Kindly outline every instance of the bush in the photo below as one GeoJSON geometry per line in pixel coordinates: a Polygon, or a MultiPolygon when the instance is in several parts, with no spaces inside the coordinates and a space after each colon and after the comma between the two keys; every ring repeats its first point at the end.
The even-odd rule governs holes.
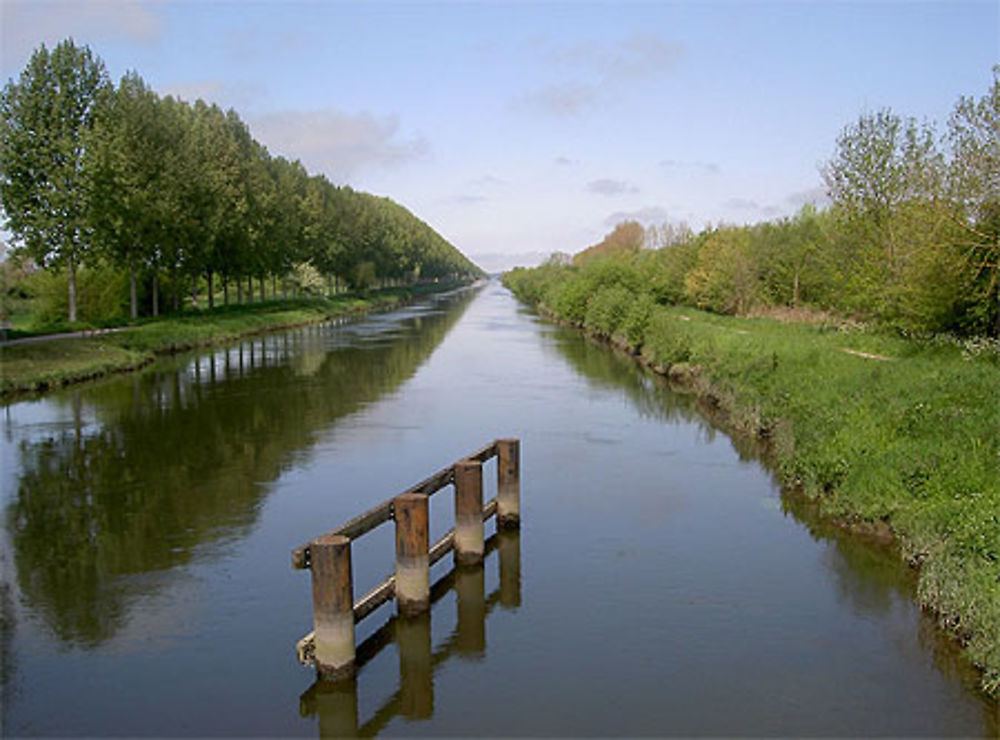
{"type": "Polygon", "coordinates": [[[633,295],[629,290],[619,284],[602,288],[598,292],[590,297],[587,306],[584,324],[590,330],[604,337],[609,337],[615,333],[626,317],[633,295]]]}

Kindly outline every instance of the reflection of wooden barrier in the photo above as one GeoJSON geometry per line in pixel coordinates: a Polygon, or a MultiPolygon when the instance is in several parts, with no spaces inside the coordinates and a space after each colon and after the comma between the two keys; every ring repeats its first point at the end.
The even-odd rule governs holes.
{"type": "Polygon", "coordinates": [[[484,556],[484,522],[496,514],[498,528],[515,529],[520,524],[519,440],[501,438],[339,527],[295,549],[292,554],[293,567],[312,570],[314,631],[298,642],[297,649],[301,661],[314,663],[319,677],[334,680],[348,678],[354,674],[356,655],[354,625],[395,596],[399,615],[413,617],[428,611],[430,603],[430,567],[454,549],[457,564],[470,565],[481,563],[484,556]],[[351,562],[351,542],[391,519],[396,522],[396,571],[358,601],[354,601],[351,562]],[[433,545],[429,544],[428,497],[450,484],[454,484],[456,526],[433,545]],[[497,476],[497,497],[484,505],[482,499],[482,463],[494,457],[498,457],[497,476]]]}
{"type": "Polygon", "coordinates": [[[440,665],[454,657],[476,660],[486,651],[486,619],[498,605],[504,610],[515,610],[521,605],[520,531],[507,529],[499,531],[486,540],[484,550],[487,557],[498,550],[499,584],[490,595],[484,593],[485,578],[484,565],[460,566],[443,576],[431,586],[430,601],[433,605],[453,591],[456,597],[456,624],[450,635],[436,649],[432,643],[431,615],[426,612],[415,617],[404,618],[394,617],[357,646],[356,665],[360,669],[379,655],[389,645],[395,643],[399,662],[399,682],[397,690],[389,696],[363,722],[359,710],[358,681],[354,676],[336,682],[317,680],[300,698],[299,710],[302,717],[317,717],[320,737],[370,737],[380,734],[394,718],[425,719],[433,715],[434,707],[434,674],[440,665]]]}

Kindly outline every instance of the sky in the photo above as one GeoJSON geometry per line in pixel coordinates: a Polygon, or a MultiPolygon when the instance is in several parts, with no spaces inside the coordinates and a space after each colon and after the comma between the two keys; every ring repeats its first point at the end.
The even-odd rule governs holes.
{"type": "Polygon", "coordinates": [[[574,253],[598,241],[620,221],[631,217],[647,225],[684,221],[697,230],[714,223],[749,223],[792,215],[804,202],[823,202],[821,165],[833,155],[838,133],[862,114],[882,109],[936,123],[940,131],[959,96],[984,96],[1000,58],[1000,0],[825,2],[710,1],[636,2],[407,2],[291,0],[0,0],[0,81],[16,80],[35,48],[71,37],[101,57],[113,81],[134,69],[160,94],[207,100],[235,110],[272,154],[301,160],[310,173],[400,202],[488,271],[536,263],[555,251],[574,253]]]}

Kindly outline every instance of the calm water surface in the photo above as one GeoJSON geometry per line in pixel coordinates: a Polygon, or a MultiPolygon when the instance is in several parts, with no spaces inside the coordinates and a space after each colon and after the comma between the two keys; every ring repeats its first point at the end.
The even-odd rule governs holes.
{"type": "MultiPolygon", "coordinates": [[[[997,735],[997,707],[972,690],[976,676],[912,603],[913,576],[880,546],[855,540],[813,519],[804,505],[783,500],[771,477],[751,453],[716,431],[687,400],[618,356],[525,313],[499,285],[464,293],[348,325],[316,327],[163,362],[145,371],[5,406],[0,451],[2,494],[3,732],[9,735],[316,735],[320,734],[503,735],[997,735]],[[322,686],[295,660],[294,643],[312,627],[309,575],[290,568],[290,549],[396,493],[495,437],[521,438],[523,530],[496,540],[483,569],[450,573],[450,557],[434,567],[435,599],[429,618],[402,625],[386,605],[359,628],[364,662],[353,685],[322,686]]],[[[384,527],[355,545],[355,584],[359,593],[392,571],[391,527],[384,527]]],[[[432,537],[450,526],[450,493],[432,498],[432,537]]]]}

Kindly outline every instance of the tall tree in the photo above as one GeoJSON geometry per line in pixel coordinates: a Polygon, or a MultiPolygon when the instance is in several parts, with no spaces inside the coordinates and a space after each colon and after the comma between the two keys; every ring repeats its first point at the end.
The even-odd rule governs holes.
{"type": "Polygon", "coordinates": [[[129,268],[130,312],[133,319],[137,317],[137,274],[140,268],[152,263],[158,243],[162,241],[171,225],[165,218],[160,203],[164,196],[164,178],[167,158],[172,144],[168,118],[164,116],[157,97],[136,72],[128,72],[121,80],[108,105],[103,107],[89,138],[85,158],[85,172],[90,194],[90,216],[98,245],[113,263],[129,268]]]}
{"type": "Polygon", "coordinates": [[[989,92],[978,100],[971,97],[961,97],[949,119],[948,136],[952,154],[949,170],[950,193],[959,210],[959,222],[965,234],[963,241],[964,256],[972,274],[971,307],[975,322],[995,336],[1000,336],[1000,65],[993,67],[993,80],[989,92]]]}
{"type": "Polygon", "coordinates": [[[0,195],[7,218],[6,225],[34,261],[43,266],[65,267],[68,273],[69,321],[77,320],[76,270],[85,257],[90,238],[87,214],[87,194],[82,182],[85,134],[92,128],[97,109],[111,86],[103,63],[85,46],[79,47],[70,39],[58,44],[50,53],[43,44],[32,56],[17,82],[9,81],[0,96],[0,195]]]}

